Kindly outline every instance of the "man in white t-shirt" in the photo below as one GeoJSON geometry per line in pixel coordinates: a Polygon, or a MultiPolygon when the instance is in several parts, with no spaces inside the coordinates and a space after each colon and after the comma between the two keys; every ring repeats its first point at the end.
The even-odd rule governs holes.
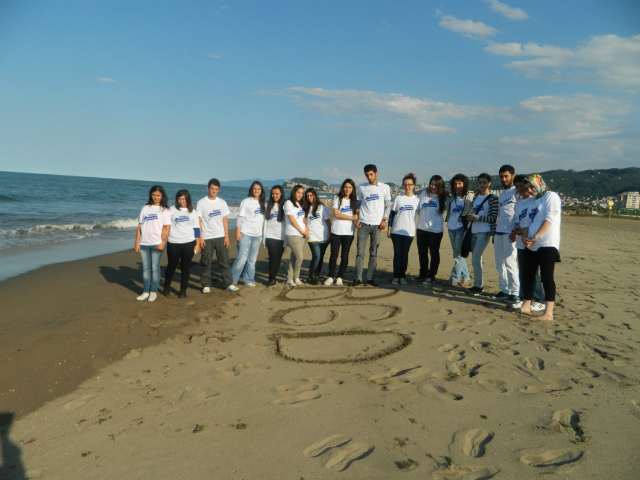
{"type": "Polygon", "coordinates": [[[359,202],[357,210],[358,218],[356,222],[357,238],[356,277],[352,285],[356,286],[361,284],[365,252],[368,240],[370,241],[369,252],[369,258],[367,274],[367,284],[377,286],[374,279],[377,262],[377,251],[380,240],[380,231],[386,229],[391,207],[391,198],[389,186],[377,180],[377,166],[369,164],[364,167],[364,172],[368,182],[359,186],[357,190],[357,201],[359,202]]]}
{"type": "Polygon", "coordinates": [[[203,293],[210,293],[211,281],[211,263],[214,251],[220,267],[224,289],[237,290],[238,288],[233,285],[232,273],[229,261],[228,249],[229,243],[229,237],[227,216],[230,212],[226,202],[222,199],[217,197],[220,189],[220,182],[214,178],[208,182],[208,196],[199,200],[196,207],[201,216],[200,220],[201,272],[201,280],[203,288],[203,293]]]}
{"type": "Polygon", "coordinates": [[[499,197],[499,213],[494,238],[494,248],[496,268],[499,276],[499,282],[500,292],[494,298],[513,304],[519,301],[519,294],[520,286],[516,245],[510,241],[509,237],[513,230],[516,223],[515,207],[517,196],[516,188],[513,184],[515,169],[510,165],[503,165],[499,171],[500,180],[504,190],[499,197]]]}

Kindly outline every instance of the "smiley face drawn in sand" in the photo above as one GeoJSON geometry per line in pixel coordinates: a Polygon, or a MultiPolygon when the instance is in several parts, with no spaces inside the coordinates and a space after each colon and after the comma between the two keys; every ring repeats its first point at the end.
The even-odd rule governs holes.
{"type": "Polygon", "coordinates": [[[319,305],[294,307],[289,309],[281,310],[275,313],[270,320],[273,323],[279,323],[296,326],[322,325],[342,318],[356,323],[386,320],[401,313],[401,308],[394,305],[372,304],[335,304],[331,305],[319,305]]]}

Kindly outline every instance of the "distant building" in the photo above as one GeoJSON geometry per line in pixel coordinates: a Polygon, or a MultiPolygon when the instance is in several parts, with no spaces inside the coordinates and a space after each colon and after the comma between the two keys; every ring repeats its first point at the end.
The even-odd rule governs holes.
{"type": "Polygon", "coordinates": [[[640,192],[626,192],[621,195],[620,204],[621,208],[632,209],[640,209],[640,192]]]}

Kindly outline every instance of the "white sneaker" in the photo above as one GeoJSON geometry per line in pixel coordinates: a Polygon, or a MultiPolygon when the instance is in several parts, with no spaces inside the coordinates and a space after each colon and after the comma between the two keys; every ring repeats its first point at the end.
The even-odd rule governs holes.
{"type": "Polygon", "coordinates": [[[149,296],[148,301],[151,302],[155,301],[157,297],[157,294],[155,293],[150,293],[149,296]]]}
{"type": "Polygon", "coordinates": [[[434,280],[430,278],[427,278],[423,283],[422,281],[422,285],[429,285],[435,282],[434,281],[434,280]]]}
{"type": "Polygon", "coordinates": [[[228,291],[232,291],[234,292],[239,290],[239,288],[238,287],[234,285],[230,285],[227,289],[228,291]]]}
{"type": "Polygon", "coordinates": [[[295,284],[297,285],[301,285],[302,283],[299,278],[296,278],[294,281],[295,284]]]}
{"type": "MultiPolygon", "coordinates": [[[[329,277],[325,280],[324,285],[329,286],[333,285],[334,281],[333,278],[329,277]]],[[[337,282],[336,283],[337,285],[337,282]]]]}
{"type": "Polygon", "coordinates": [[[286,283],[286,285],[293,287],[295,287],[298,285],[292,280],[288,280],[286,283]]]}
{"type": "Polygon", "coordinates": [[[136,298],[137,301],[143,301],[148,299],[150,294],[145,292],[136,298]]]}
{"type": "Polygon", "coordinates": [[[522,307],[524,302],[521,300],[520,300],[515,303],[511,304],[508,304],[508,308],[517,309],[521,308],[522,307]]]}
{"type": "Polygon", "coordinates": [[[210,287],[205,287],[202,289],[202,293],[206,294],[210,293],[210,287]]]}
{"type": "Polygon", "coordinates": [[[245,284],[245,286],[250,287],[254,287],[257,285],[254,283],[247,283],[249,284],[245,284]]]}
{"type": "Polygon", "coordinates": [[[400,281],[399,281],[401,285],[406,285],[407,283],[406,279],[404,278],[400,278],[400,281]]]}
{"type": "Polygon", "coordinates": [[[533,312],[545,311],[546,309],[546,305],[538,302],[532,302],[530,306],[530,310],[533,312]]]}
{"type": "Polygon", "coordinates": [[[398,285],[399,283],[399,279],[397,278],[393,278],[393,280],[391,282],[392,285],[398,285]]]}
{"type": "Polygon", "coordinates": [[[343,284],[343,282],[341,278],[339,276],[337,279],[336,277],[335,284],[338,286],[342,286],[343,284]]]}

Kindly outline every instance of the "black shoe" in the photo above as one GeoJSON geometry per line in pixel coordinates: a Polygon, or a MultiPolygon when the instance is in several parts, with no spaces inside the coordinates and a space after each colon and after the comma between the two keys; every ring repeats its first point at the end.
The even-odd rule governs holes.
{"type": "Polygon", "coordinates": [[[374,287],[378,287],[378,284],[373,280],[368,280],[366,284],[374,287]]]}
{"type": "Polygon", "coordinates": [[[362,282],[360,280],[356,279],[354,279],[352,283],[352,287],[354,287],[362,284],[362,282]]]}
{"type": "Polygon", "coordinates": [[[179,294],[178,298],[185,298],[187,297],[186,290],[181,290],[179,294]]]}
{"type": "Polygon", "coordinates": [[[504,299],[504,302],[508,304],[514,304],[520,301],[520,299],[518,296],[514,295],[510,295],[504,299]]]}
{"type": "Polygon", "coordinates": [[[501,300],[505,300],[510,296],[504,293],[505,292],[500,291],[498,294],[494,295],[491,296],[492,299],[501,300]]]}
{"type": "Polygon", "coordinates": [[[314,273],[312,273],[309,278],[309,284],[312,285],[317,285],[318,283],[318,276],[314,273]]]}
{"type": "Polygon", "coordinates": [[[466,294],[467,293],[473,296],[478,296],[483,293],[483,288],[477,287],[473,287],[471,288],[466,290],[466,294]]]}
{"type": "Polygon", "coordinates": [[[169,296],[170,298],[170,288],[168,287],[164,287],[163,290],[163,295],[168,298],[169,296]]]}
{"type": "Polygon", "coordinates": [[[267,287],[271,287],[276,285],[277,284],[276,280],[269,280],[267,284],[267,287]]]}

